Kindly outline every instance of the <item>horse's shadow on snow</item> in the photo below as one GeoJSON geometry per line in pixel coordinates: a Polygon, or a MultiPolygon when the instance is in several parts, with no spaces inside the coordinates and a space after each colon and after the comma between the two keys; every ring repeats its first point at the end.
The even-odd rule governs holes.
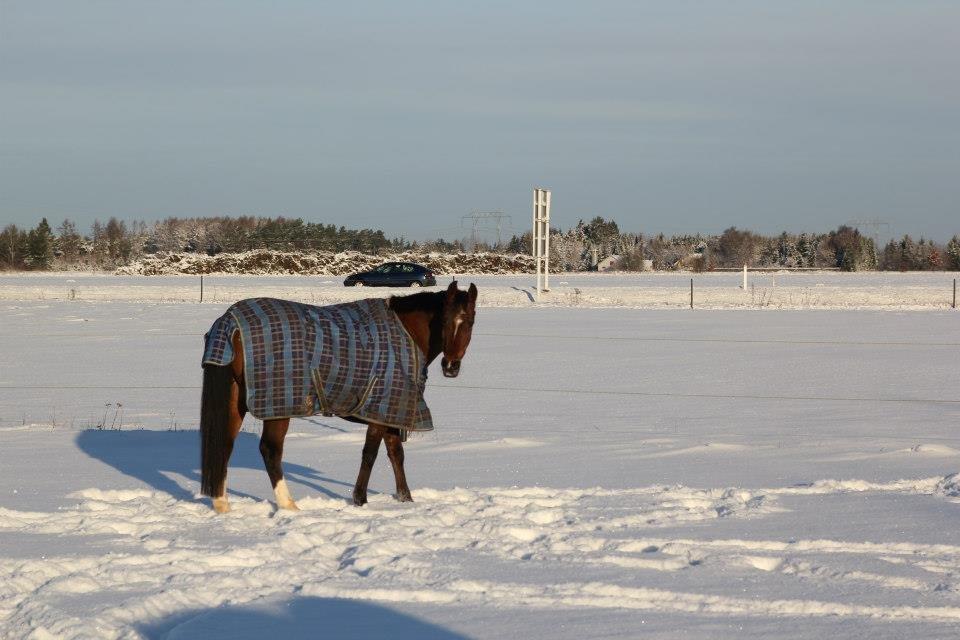
{"type": "Polygon", "coordinates": [[[137,631],[148,639],[171,638],[203,638],[209,640],[227,639],[234,640],[274,637],[286,640],[318,640],[350,638],[390,638],[398,640],[468,640],[465,636],[391,608],[365,601],[314,597],[294,597],[285,601],[275,602],[273,607],[250,605],[224,606],[210,609],[178,612],[156,622],[137,625],[137,631]]]}
{"type": "MultiPolygon", "coordinates": [[[[76,439],[78,448],[92,458],[99,460],[128,476],[139,480],[156,490],[167,493],[180,500],[195,500],[199,485],[199,437],[197,431],[139,431],[87,430],[79,433],[76,439]],[[186,479],[191,487],[184,487],[177,477],[186,479]]],[[[325,476],[310,467],[284,461],[284,473],[289,482],[295,482],[331,498],[346,500],[354,484],[325,476]],[[347,492],[343,494],[331,489],[331,485],[336,488],[346,488],[347,492]]],[[[267,489],[269,485],[259,450],[259,435],[241,431],[237,438],[229,464],[231,470],[244,468],[263,471],[267,489]]],[[[264,499],[231,489],[228,482],[228,494],[260,500],[264,499]]]]}

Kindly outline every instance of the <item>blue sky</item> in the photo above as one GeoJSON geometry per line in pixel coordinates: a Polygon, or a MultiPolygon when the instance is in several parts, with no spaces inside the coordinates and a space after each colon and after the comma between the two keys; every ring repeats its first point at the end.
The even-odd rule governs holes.
{"type": "Polygon", "coordinates": [[[57,224],[66,216],[88,226],[95,217],[133,219],[230,214],[284,215],[351,226],[370,226],[410,238],[463,236],[459,218],[473,210],[503,209],[520,232],[529,225],[531,189],[535,184],[552,188],[554,222],[565,228],[594,214],[616,219],[624,229],[648,232],[717,232],[731,225],[763,232],[827,230],[849,220],[880,217],[892,223],[890,231],[944,239],[960,231],[960,3],[925,1],[518,2],[185,2],[1,0],[0,5],[0,224],[34,225],[41,215],[57,224]]]}

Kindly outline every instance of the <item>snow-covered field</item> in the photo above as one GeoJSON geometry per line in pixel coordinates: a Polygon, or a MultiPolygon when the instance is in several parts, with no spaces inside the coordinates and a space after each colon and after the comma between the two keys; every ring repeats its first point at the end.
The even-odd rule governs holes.
{"type": "MultiPolygon", "coordinates": [[[[956,638],[960,633],[960,441],[960,312],[931,304],[879,304],[889,310],[722,310],[589,308],[620,305],[558,300],[563,288],[630,294],[635,276],[559,276],[553,304],[530,304],[528,278],[476,277],[484,302],[460,378],[447,380],[434,371],[426,392],[438,430],[407,442],[407,470],[416,503],[394,502],[391,474],[383,452],[371,480],[371,501],[361,509],[346,503],[359,465],[362,427],[323,417],[294,421],[285,451],[286,475],[302,512],[277,512],[257,448],[259,423],[248,419],[233,456],[230,480],[234,512],[218,517],[197,495],[197,433],[202,334],[234,297],[267,294],[326,302],[362,293],[313,279],[213,277],[203,306],[192,301],[197,279],[96,276],[0,276],[0,638],[512,638],[956,638]]],[[[883,290],[883,299],[902,302],[926,290],[948,300],[951,274],[788,274],[804,287],[842,294],[883,290]]],[[[658,275],[642,280],[644,290],[670,295],[690,277],[658,275]]],[[[738,274],[705,276],[716,289],[736,289],[738,274]]]]}
{"type": "MultiPolygon", "coordinates": [[[[947,309],[952,304],[955,272],[872,272],[866,273],[808,272],[749,273],[747,289],[743,289],[741,273],[714,273],[651,272],[630,274],[584,273],[555,274],[550,277],[551,292],[535,300],[533,275],[458,275],[458,280],[476,282],[481,292],[480,302],[486,307],[511,307],[550,306],[596,308],[634,308],[653,309],[690,308],[690,279],[694,284],[694,307],[704,309],[947,309]]],[[[0,276],[0,300],[40,300],[196,302],[200,299],[200,276],[126,276],[101,273],[22,273],[0,276]]],[[[246,296],[269,295],[320,304],[353,300],[374,295],[389,295],[396,290],[342,287],[343,276],[253,276],[216,274],[204,276],[204,301],[227,303],[246,296]]],[[[448,283],[452,276],[440,276],[441,285],[448,283]]]]}

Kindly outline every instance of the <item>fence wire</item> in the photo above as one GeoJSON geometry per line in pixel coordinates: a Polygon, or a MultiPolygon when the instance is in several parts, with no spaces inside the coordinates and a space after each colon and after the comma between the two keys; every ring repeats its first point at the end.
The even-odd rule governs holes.
{"type": "MultiPolygon", "coordinates": [[[[870,340],[856,341],[813,339],[705,338],[623,336],[602,336],[579,334],[538,334],[483,332],[474,331],[473,337],[498,337],[549,340],[652,343],[693,343],[781,345],[843,346],[948,347],[960,347],[960,342],[904,341],[894,341],[870,340]]],[[[205,334],[194,332],[161,332],[140,331],[125,333],[120,332],[108,333],[29,333],[0,335],[0,340],[17,340],[25,338],[85,338],[96,339],[134,337],[139,339],[153,337],[178,337],[202,339],[205,334]]]]}
{"type": "MultiPolygon", "coordinates": [[[[624,391],[601,389],[584,389],[504,386],[484,385],[456,385],[432,384],[430,389],[492,391],[516,393],[553,393],[569,395],[694,399],[714,399],[770,401],[899,403],[941,405],[960,405],[960,399],[914,398],[890,398],[843,396],[767,395],[761,394],[692,393],[674,392],[624,391]]],[[[65,385],[48,384],[44,385],[0,385],[0,391],[14,391],[37,390],[51,391],[64,390],[158,390],[197,391],[201,390],[201,385],[65,385]]]]}

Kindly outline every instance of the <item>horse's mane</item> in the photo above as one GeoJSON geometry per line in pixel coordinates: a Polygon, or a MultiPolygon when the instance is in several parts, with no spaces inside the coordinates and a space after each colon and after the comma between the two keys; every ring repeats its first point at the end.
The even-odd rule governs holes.
{"type": "Polygon", "coordinates": [[[443,307],[445,295],[445,291],[438,292],[422,292],[414,294],[402,296],[391,296],[389,300],[389,305],[390,309],[396,312],[424,311],[431,312],[440,312],[443,307]]]}

